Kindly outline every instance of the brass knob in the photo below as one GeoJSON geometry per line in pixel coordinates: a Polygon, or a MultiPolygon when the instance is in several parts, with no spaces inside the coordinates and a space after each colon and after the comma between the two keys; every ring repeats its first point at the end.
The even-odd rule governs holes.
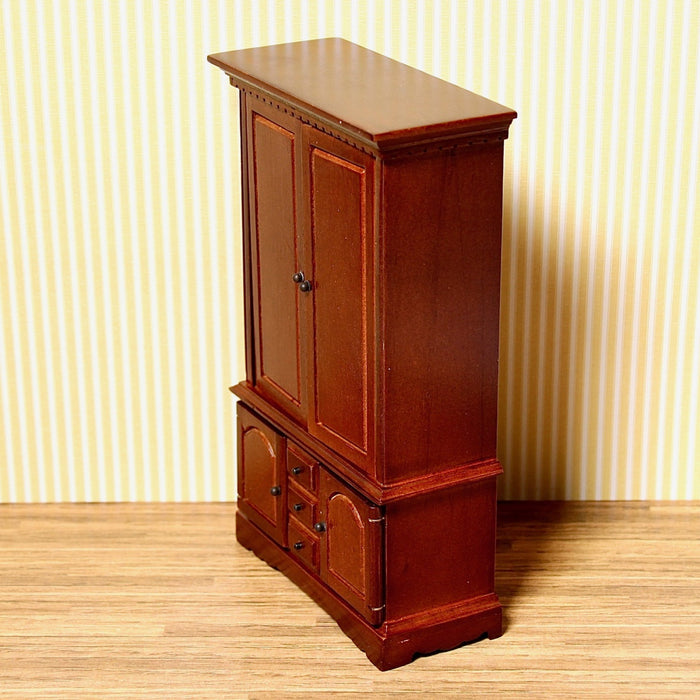
{"type": "Polygon", "coordinates": [[[282,491],[281,487],[279,486],[273,486],[270,490],[271,495],[276,497],[281,495],[282,491]]]}
{"type": "Polygon", "coordinates": [[[311,282],[308,280],[303,280],[299,285],[299,290],[303,292],[307,292],[311,291],[312,287],[311,282]]]}

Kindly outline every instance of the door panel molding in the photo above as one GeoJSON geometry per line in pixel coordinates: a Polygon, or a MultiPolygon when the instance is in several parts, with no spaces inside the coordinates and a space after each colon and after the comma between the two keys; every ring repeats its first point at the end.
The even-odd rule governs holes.
{"type": "Polygon", "coordinates": [[[370,624],[377,625],[381,623],[384,614],[383,559],[383,518],[379,509],[354,492],[324,468],[320,474],[319,517],[326,529],[320,537],[321,551],[321,579],[358,611],[370,624]]]}
{"type": "Polygon", "coordinates": [[[327,551],[327,570],[329,575],[337,579],[355,592],[357,596],[362,597],[366,595],[366,532],[366,526],[354,503],[344,494],[336,493],[329,497],[327,504],[327,519],[329,529],[327,551]],[[357,539],[358,547],[349,549],[345,546],[342,552],[336,556],[333,548],[334,534],[330,528],[336,528],[344,533],[356,531],[359,535],[357,539]],[[345,517],[340,509],[346,509],[345,517]]]}
{"type": "Polygon", "coordinates": [[[310,432],[362,468],[368,470],[374,468],[374,349],[370,339],[374,337],[374,183],[375,158],[310,127],[304,127],[302,144],[305,155],[304,191],[308,193],[305,203],[304,229],[310,240],[313,281],[311,318],[309,328],[312,349],[309,370],[310,432]]]}
{"type": "Polygon", "coordinates": [[[287,115],[272,113],[266,105],[254,104],[249,111],[249,184],[251,231],[253,320],[255,385],[263,392],[289,413],[304,423],[306,411],[304,397],[302,311],[297,288],[291,278],[302,264],[299,246],[298,169],[300,138],[298,122],[287,115]]]}
{"type": "Polygon", "coordinates": [[[239,403],[237,407],[238,425],[238,505],[249,519],[280,544],[286,545],[286,439],[258,416],[239,403]]]}

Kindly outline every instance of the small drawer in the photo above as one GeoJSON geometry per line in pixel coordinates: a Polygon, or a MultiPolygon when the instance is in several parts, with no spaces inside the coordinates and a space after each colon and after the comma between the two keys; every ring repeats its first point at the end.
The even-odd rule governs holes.
{"type": "Polygon", "coordinates": [[[310,532],[293,518],[290,518],[288,524],[288,539],[290,552],[307,567],[315,572],[319,571],[319,538],[314,534],[310,532]]]}
{"type": "Polygon", "coordinates": [[[317,501],[309,497],[309,495],[290,482],[288,492],[288,508],[290,513],[302,524],[311,530],[316,522],[317,501]]]}
{"type": "Polygon", "coordinates": [[[288,442],[287,453],[287,469],[291,483],[297,483],[309,492],[315,493],[317,486],[317,476],[318,464],[316,460],[300,448],[288,442]]]}

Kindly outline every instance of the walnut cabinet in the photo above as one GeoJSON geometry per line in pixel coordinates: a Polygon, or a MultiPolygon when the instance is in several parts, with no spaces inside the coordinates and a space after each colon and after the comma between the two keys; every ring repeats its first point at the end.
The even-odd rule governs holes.
{"type": "Polygon", "coordinates": [[[238,398],[238,484],[237,537],[240,543],[283,572],[319,603],[381,670],[409,663],[415,655],[449,648],[480,637],[501,635],[501,609],[494,588],[496,481],[502,469],[496,457],[496,427],[503,146],[514,111],[344,40],[325,39],[214,54],[208,60],[223,70],[240,93],[246,359],[246,379],[231,389],[238,398]]]}

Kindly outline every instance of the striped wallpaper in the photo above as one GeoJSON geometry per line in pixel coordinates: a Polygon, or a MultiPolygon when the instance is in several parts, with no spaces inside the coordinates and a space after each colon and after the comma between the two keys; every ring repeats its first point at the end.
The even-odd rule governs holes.
{"type": "Polygon", "coordinates": [[[520,113],[506,142],[499,440],[504,498],[635,499],[700,499],[700,216],[698,210],[700,146],[700,5],[694,0],[322,1],[0,0],[0,502],[153,500],[164,501],[227,500],[234,498],[234,404],[226,388],[243,376],[237,94],[204,58],[210,52],[323,36],[343,36],[513,107],[520,113]]]}

